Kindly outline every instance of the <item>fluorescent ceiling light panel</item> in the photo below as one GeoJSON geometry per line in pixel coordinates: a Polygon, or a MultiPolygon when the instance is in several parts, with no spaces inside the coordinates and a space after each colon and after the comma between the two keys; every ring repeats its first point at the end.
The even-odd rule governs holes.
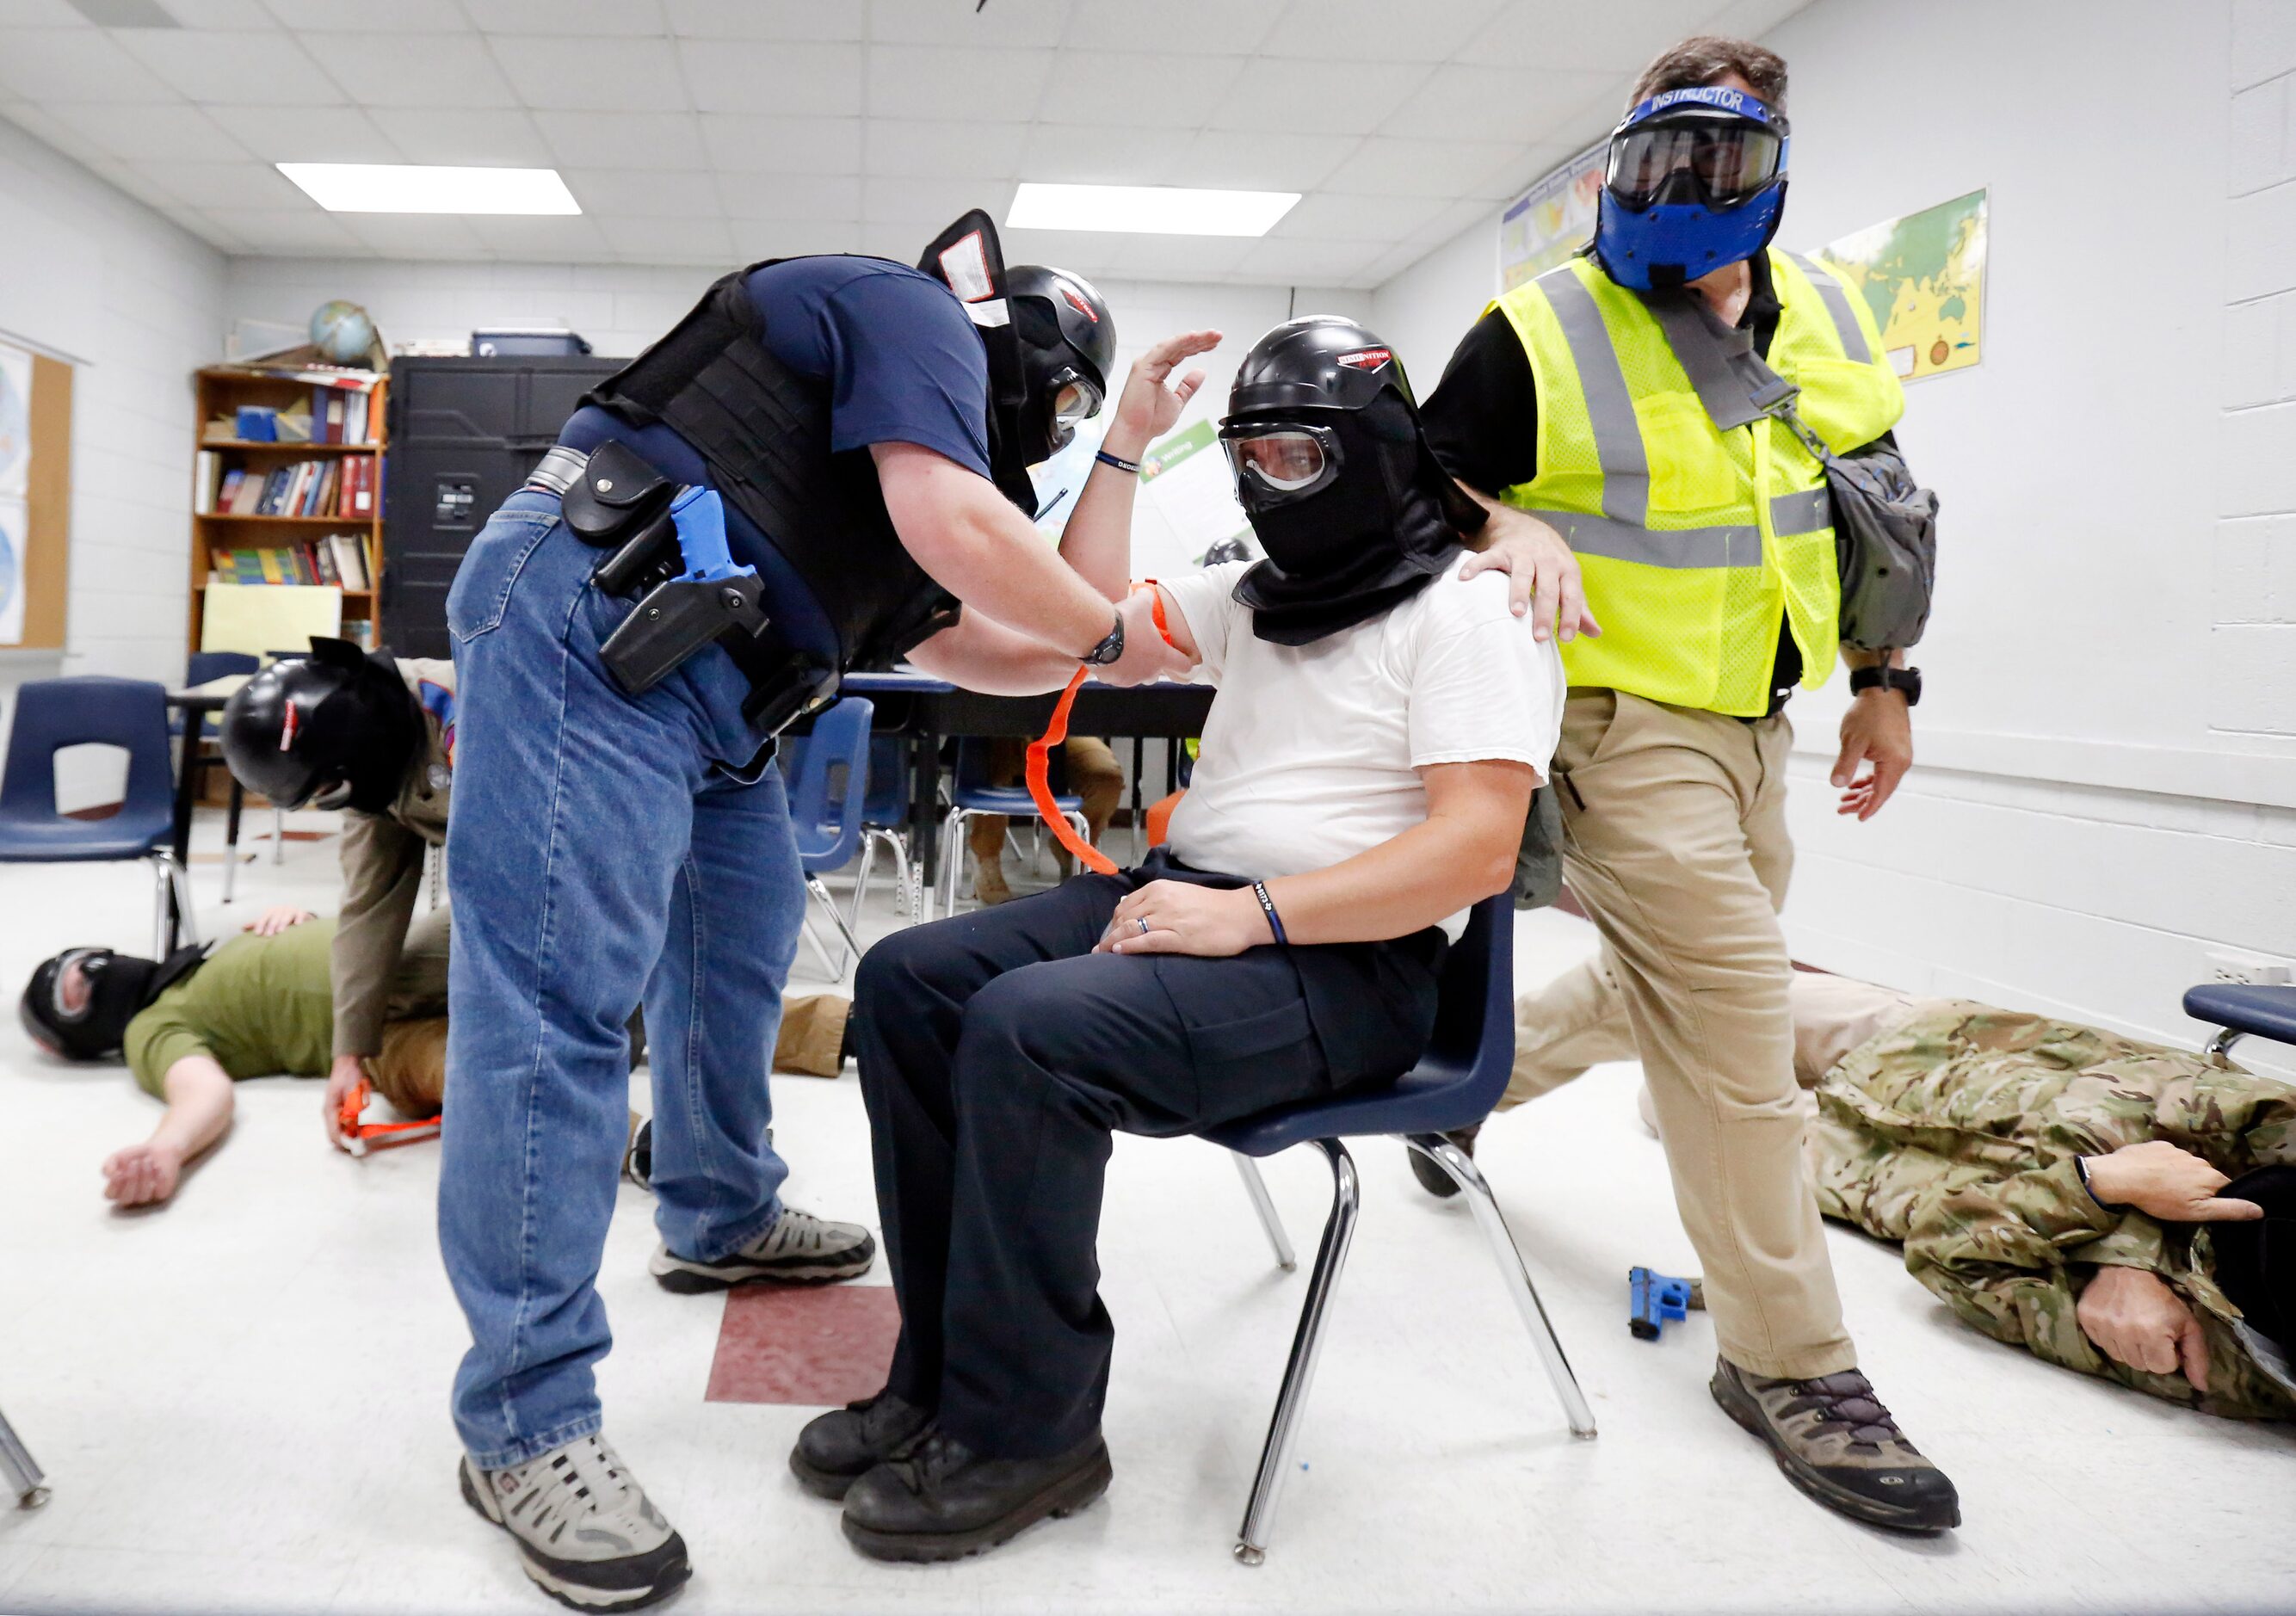
{"type": "Polygon", "coordinates": [[[352,213],[516,215],[578,215],[582,210],[554,168],[280,162],[277,169],[330,212],[352,213]]]}
{"type": "Polygon", "coordinates": [[[1265,234],[1301,197],[1296,193],[1021,182],[1004,223],[1007,227],[1124,233],[1255,237],[1265,234]]]}

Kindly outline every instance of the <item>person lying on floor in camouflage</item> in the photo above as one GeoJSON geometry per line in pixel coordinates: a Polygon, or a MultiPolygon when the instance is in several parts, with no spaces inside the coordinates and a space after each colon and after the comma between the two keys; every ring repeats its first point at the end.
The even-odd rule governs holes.
{"type": "MultiPolygon", "coordinates": [[[[1798,1079],[1816,1102],[1804,1147],[1823,1214],[1904,1246],[1906,1269],[1973,1327],[2049,1361],[2230,1418],[2296,1419],[2296,1088],[2215,1058],[2122,1038],[2096,1029],[1967,1001],[1923,1000],[1849,979],[1798,972],[1792,985],[1798,1079]]],[[[1632,1036],[1600,956],[1517,1002],[1518,1055],[1503,1111],[1559,1086],[1598,1062],[1636,1058],[1632,1036]]]]}

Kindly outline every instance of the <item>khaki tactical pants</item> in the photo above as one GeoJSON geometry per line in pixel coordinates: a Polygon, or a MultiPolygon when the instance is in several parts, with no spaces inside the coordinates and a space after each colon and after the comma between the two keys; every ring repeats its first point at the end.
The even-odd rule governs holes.
{"type": "Polygon", "coordinates": [[[441,1111],[445,1084],[446,1016],[452,909],[443,906],[420,914],[408,927],[398,965],[389,983],[381,1051],[365,1062],[374,1089],[402,1114],[416,1119],[436,1115],[441,1111]]]}
{"type": "Polygon", "coordinates": [[[1724,1358],[1755,1375],[1812,1378],[1855,1366],[1803,1157],[1788,992],[1792,968],[1776,913],[1785,896],[1793,856],[1783,812],[1791,727],[1782,715],[1751,723],[1592,687],[1570,690],[1554,767],[1565,829],[1564,862],[1569,885],[1603,935],[1602,956],[1518,1005],[1515,1070],[1503,1108],[1542,1094],[1602,1062],[1640,1057],[1657,1113],[1682,1221],[1703,1267],[1705,1296],[1724,1358]]]}

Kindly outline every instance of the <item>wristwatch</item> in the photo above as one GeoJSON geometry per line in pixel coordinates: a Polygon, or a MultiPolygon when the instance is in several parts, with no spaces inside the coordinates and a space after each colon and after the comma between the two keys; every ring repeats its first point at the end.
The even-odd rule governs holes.
{"type": "Polygon", "coordinates": [[[1849,688],[1854,694],[1876,687],[1896,689],[1903,693],[1908,708],[1918,704],[1922,691],[1922,676],[1919,669],[1882,666],[1853,669],[1849,677],[1849,688]]]}
{"type": "Polygon", "coordinates": [[[1116,615],[1111,632],[1081,657],[1081,661],[1089,666],[1107,666],[1120,659],[1125,649],[1126,638],[1123,619],[1119,611],[1116,615]]]}

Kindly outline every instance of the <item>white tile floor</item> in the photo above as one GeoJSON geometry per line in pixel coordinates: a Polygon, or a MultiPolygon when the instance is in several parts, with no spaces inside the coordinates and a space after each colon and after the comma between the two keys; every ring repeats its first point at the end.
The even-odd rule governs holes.
{"type": "MultiPolygon", "coordinates": [[[[1103,1229],[1106,1293],[1121,1336],[1106,1425],[1118,1477],[1105,1502],[979,1562],[929,1570],[880,1567],[846,1546],[832,1508],[800,1493],[783,1460],[806,1410],[702,1402],[722,1304],[661,1292],[643,1271],[652,1240],[645,1198],[626,1187],[602,1279],[619,1341],[600,1372],[611,1434],[688,1538],[697,1567],[685,1611],[1826,1611],[2267,1610],[2296,1602],[2296,1438],[2199,1417],[2041,1365],[1959,1328],[1880,1245],[1836,1230],[1833,1252],[1866,1366],[1912,1434],[1955,1475],[1968,1524],[1945,1540],[1909,1541],[1847,1525],[1804,1501],[1707,1398],[1711,1330],[1699,1316],[1647,1345],[1626,1331],[1626,1268],[1691,1269],[1657,1146],[1634,1119],[1635,1071],[1618,1066],[1491,1128],[1480,1153],[1603,1425],[1598,1441],[1571,1441],[1465,1210],[1419,1193],[1396,1145],[1362,1143],[1365,1208],[1269,1559],[1248,1571],[1228,1554],[1305,1278],[1275,1271],[1228,1163],[1201,1142],[1119,1142],[1103,1229]]],[[[38,1513],[0,1512],[0,1611],[541,1612],[503,1541],[457,1498],[444,1393],[464,1337],[433,1243],[434,1144],[349,1161],[320,1142],[316,1086],[280,1079],[242,1085],[234,1133],[164,1212],[116,1216],[98,1194],[102,1155],[148,1129],[155,1109],[122,1072],[47,1064],[11,1024],[0,1029],[0,1404],[53,1476],[53,1502],[38,1513]]],[[[136,869],[0,866],[0,987],[11,999],[36,959],[72,942],[145,945],[147,889],[136,869]]],[[[777,1079],[778,1135],[799,1202],[844,1218],[871,1217],[865,1114],[853,1077],[777,1079]]],[[[211,931],[278,898],[332,903],[332,844],[298,843],[283,866],[250,863],[227,910],[213,861],[194,875],[211,931]]],[[[1299,1245],[1311,1249],[1328,1193],[1321,1164],[1295,1152],[1267,1173],[1299,1245]]],[[[1523,972],[1554,972],[1589,946],[1580,923],[1549,914],[1521,924],[1523,972]]]]}

